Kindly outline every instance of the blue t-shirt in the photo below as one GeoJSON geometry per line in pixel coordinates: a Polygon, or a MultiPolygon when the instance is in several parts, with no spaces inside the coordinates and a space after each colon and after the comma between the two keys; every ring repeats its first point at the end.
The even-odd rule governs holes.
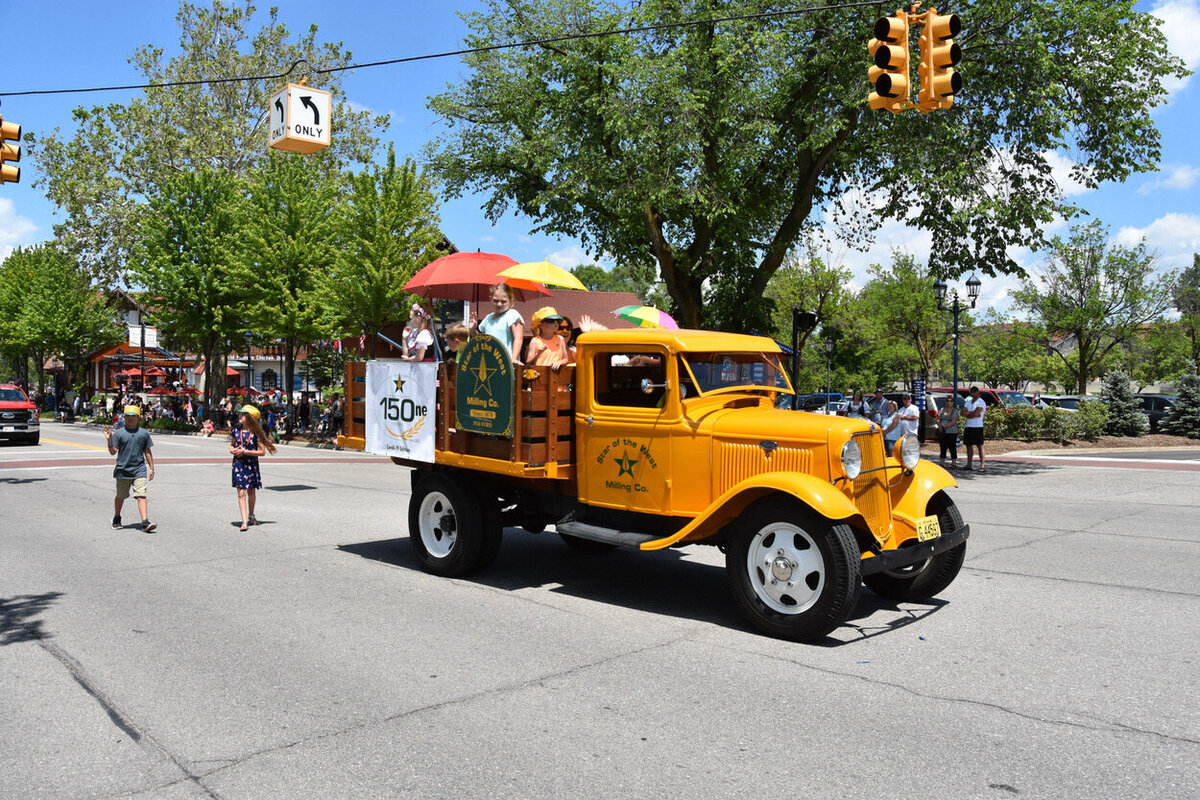
{"type": "Polygon", "coordinates": [[[493,312],[485,317],[479,322],[478,329],[482,333],[493,337],[504,343],[511,357],[513,356],[514,341],[512,327],[516,323],[525,324],[522,316],[516,309],[511,308],[499,315],[493,312]]]}
{"type": "Polygon", "coordinates": [[[135,431],[125,428],[114,429],[112,437],[113,444],[117,451],[117,458],[113,478],[130,480],[140,477],[147,477],[148,473],[144,454],[151,449],[153,445],[151,437],[147,429],[139,426],[135,431]]]}

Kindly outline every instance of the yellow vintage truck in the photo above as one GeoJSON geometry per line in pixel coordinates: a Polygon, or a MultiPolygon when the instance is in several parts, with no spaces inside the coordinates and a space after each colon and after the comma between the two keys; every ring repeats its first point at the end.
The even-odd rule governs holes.
{"type": "Polygon", "coordinates": [[[945,590],[962,568],[969,529],[945,490],[957,484],[945,470],[920,458],[916,437],[905,437],[886,453],[880,429],[868,421],[777,409],[774,399],[792,391],[776,343],[766,338],[706,331],[638,329],[590,332],[579,337],[575,364],[557,371],[511,364],[504,349],[487,336],[471,340],[457,362],[438,365],[433,458],[428,461],[393,455],[394,462],[413,467],[409,525],[412,546],[426,571],[451,577],[483,568],[494,560],[506,525],[540,533],[550,524],[568,545],[582,549],[633,548],[647,553],[688,544],[714,544],[724,552],[734,602],[751,624],[769,635],[803,642],[820,639],[842,624],[855,606],[862,585],[892,600],[920,601],[945,590]]]}

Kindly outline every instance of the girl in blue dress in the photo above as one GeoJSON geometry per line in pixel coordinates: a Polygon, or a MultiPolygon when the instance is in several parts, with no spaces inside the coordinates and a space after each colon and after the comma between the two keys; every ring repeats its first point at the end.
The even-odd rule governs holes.
{"type": "Polygon", "coordinates": [[[259,421],[261,416],[259,409],[252,405],[246,404],[239,411],[239,427],[232,431],[230,449],[233,456],[232,471],[232,486],[237,489],[242,531],[248,530],[248,525],[259,525],[255,516],[256,490],[262,487],[258,458],[268,452],[274,454],[277,449],[266,435],[259,421]]]}

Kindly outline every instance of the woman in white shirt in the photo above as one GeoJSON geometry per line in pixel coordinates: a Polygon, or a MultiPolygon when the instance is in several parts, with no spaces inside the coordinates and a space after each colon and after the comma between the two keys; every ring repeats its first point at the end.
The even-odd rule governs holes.
{"type": "Polygon", "coordinates": [[[431,315],[419,304],[414,303],[411,309],[409,324],[404,328],[402,336],[402,351],[401,360],[410,361],[426,361],[426,353],[434,345],[434,339],[431,327],[431,315]]]}

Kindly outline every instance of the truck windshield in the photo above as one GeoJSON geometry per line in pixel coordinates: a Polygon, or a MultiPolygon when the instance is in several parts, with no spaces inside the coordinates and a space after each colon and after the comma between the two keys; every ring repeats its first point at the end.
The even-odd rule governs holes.
{"type": "Polygon", "coordinates": [[[758,389],[791,392],[791,387],[776,355],[750,352],[736,353],[704,353],[690,352],[683,354],[682,358],[700,394],[734,390],[758,389]]]}

